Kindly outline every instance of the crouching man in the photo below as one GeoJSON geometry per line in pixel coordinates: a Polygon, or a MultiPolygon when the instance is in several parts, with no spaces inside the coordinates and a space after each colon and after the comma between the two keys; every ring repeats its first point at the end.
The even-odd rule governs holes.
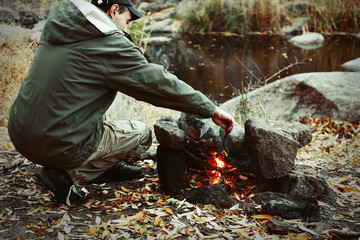
{"type": "Polygon", "coordinates": [[[19,152],[29,160],[44,167],[34,175],[54,194],[58,201],[69,205],[82,202],[86,197],[86,192],[80,187],[88,183],[98,183],[136,179],[144,176],[142,169],[125,165],[121,162],[128,158],[137,156],[145,152],[152,143],[151,130],[139,121],[128,120],[106,121],[103,116],[115,98],[117,90],[135,98],[155,105],[198,115],[205,118],[212,118],[215,123],[229,132],[233,125],[233,118],[227,113],[219,109],[205,96],[171,74],[165,71],[162,66],[149,63],[142,54],[127,32],[127,24],[144,16],[127,0],[94,0],[90,3],[83,0],[63,0],[51,10],[43,30],[39,45],[27,76],[24,80],[18,95],[10,110],[8,129],[11,140],[19,152]]]}

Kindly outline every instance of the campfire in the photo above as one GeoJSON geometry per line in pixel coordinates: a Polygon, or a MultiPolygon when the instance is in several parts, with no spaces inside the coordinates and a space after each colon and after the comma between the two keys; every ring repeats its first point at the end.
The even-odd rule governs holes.
{"type": "Polygon", "coordinates": [[[261,119],[255,119],[245,124],[245,130],[237,124],[227,139],[224,131],[216,133],[210,125],[207,119],[202,119],[193,115],[182,114],[177,120],[164,116],[154,127],[156,137],[160,144],[157,149],[157,168],[161,192],[179,199],[187,199],[189,202],[214,205],[227,208],[240,203],[245,211],[254,213],[258,211],[252,200],[263,205],[263,210],[269,213],[279,214],[279,207],[283,206],[282,215],[286,217],[294,217],[288,214],[297,213],[301,218],[318,217],[319,207],[315,198],[310,195],[320,197],[326,194],[328,187],[325,182],[315,176],[293,173],[296,155],[299,147],[304,146],[310,142],[312,137],[310,130],[301,124],[289,124],[261,119]],[[278,203],[285,199],[284,204],[265,205],[273,200],[278,203]],[[292,211],[287,210],[295,206],[299,208],[292,211]],[[272,205],[276,209],[271,209],[272,205]],[[305,207],[308,211],[303,211],[305,207]]]}
{"type": "Polygon", "coordinates": [[[202,203],[212,198],[208,194],[218,192],[218,198],[224,198],[219,200],[230,206],[232,201],[230,195],[234,193],[245,198],[245,194],[249,194],[250,185],[245,182],[249,179],[243,175],[250,173],[243,173],[240,165],[235,165],[241,161],[232,159],[227,152],[224,146],[226,136],[217,136],[213,134],[211,129],[208,129],[206,134],[200,134],[193,132],[189,134],[179,130],[178,124],[171,121],[162,121],[161,124],[162,128],[159,128],[159,124],[155,126],[155,132],[161,143],[166,142],[167,146],[163,146],[164,144],[160,144],[157,151],[157,159],[159,180],[161,189],[165,194],[174,196],[181,195],[180,198],[185,198],[190,199],[196,195],[197,201],[202,203]],[[205,193],[201,193],[205,187],[207,189],[205,193]]]}
{"type": "Polygon", "coordinates": [[[227,184],[233,188],[235,179],[230,173],[235,170],[237,170],[231,164],[227,163],[224,156],[228,156],[225,150],[222,150],[222,152],[210,152],[210,156],[208,159],[207,163],[216,169],[210,169],[212,170],[205,169],[206,174],[209,176],[209,184],[211,185],[222,184],[222,183],[227,184]]]}
{"type": "Polygon", "coordinates": [[[167,147],[161,144],[158,148],[157,159],[159,180],[162,191],[167,194],[172,195],[183,193],[190,187],[190,179],[195,179],[196,187],[203,186],[213,186],[226,185],[230,192],[238,192],[240,197],[244,192],[248,192],[249,184],[244,182],[249,178],[243,175],[249,175],[250,173],[243,172],[241,162],[232,158],[227,152],[225,146],[226,134],[220,137],[212,132],[212,129],[206,129],[206,133],[199,133],[197,127],[202,124],[192,124],[197,126],[192,130],[190,134],[179,130],[179,124],[164,118],[155,127],[155,133],[160,142],[167,143],[167,147]],[[159,128],[160,124],[163,127],[159,128]]]}

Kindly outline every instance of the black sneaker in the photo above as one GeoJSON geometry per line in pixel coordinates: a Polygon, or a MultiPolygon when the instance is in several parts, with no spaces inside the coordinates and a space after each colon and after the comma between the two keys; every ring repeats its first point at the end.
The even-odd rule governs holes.
{"type": "Polygon", "coordinates": [[[75,186],[65,170],[61,169],[51,168],[45,167],[35,173],[35,175],[39,181],[43,183],[46,187],[49,190],[53,193],[57,201],[61,203],[69,205],[76,204],[83,202],[86,198],[87,192],[85,189],[79,189],[75,186]]]}
{"type": "Polygon", "coordinates": [[[118,164],[112,167],[98,177],[91,181],[93,183],[98,183],[98,184],[107,182],[122,181],[131,180],[141,178],[145,176],[142,169],[138,167],[133,167],[120,163],[118,163],[118,164]]]}

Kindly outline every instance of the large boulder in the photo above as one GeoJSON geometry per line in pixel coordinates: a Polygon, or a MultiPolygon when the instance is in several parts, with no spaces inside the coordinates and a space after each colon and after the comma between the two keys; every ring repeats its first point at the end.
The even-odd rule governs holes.
{"type": "MultiPolygon", "coordinates": [[[[335,120],[340,120],[352,122],[360,120],[360,87],[360,73],[356,72],[326,72],[324,73],[306,73],[293,75],[273,82],[253,91],[248,94],[249,105],[253,111],[254,116],[267,118],[274,120],[283,120],[293,122],[297,122],[300,117],[306,117],[311,116],[316,118],[321,117],[330,117],[335,120]]],[[[236,114],[236,110],[241,100],[241,96],[228,101],[221,105],[221,108],[233,114],[236,114]]]]}

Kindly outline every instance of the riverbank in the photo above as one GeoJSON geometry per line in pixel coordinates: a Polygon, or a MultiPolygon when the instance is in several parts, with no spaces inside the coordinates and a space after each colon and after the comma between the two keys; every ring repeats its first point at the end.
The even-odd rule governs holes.
{"type": "MultiPolygon", "coordinates": [[[[143,167],[147,175],[142,180],[100,185],[91,184],[88,189],[92,192],[84,203],[76,206],[67,206],[57,203],[51,194],[34,178],[34,173],[41,167],[28,161],[17,152],[11,144],[6,130],[7,110],[17,93],[19,87],[29,68],[36,46],[36,41],[22,40],[17,35],[13,38],[1,41],[0,56],[1,102],[0,109],[2,114],[0,128],[0,202],[2,207],[0,211],[0,239],[25,239],[29,238],[54,239],[214,239],[261,239],[265,238],[282,239],[341,239],[353,232],[353,238],[359,238],[360,207],[359,128],[358,124],[344,121],[335,121],[329,118],[303,119],[302,123],[308,125],[313,135],[312,143],[299,150],[296,162],[312,169],[325,178],[335,198],[317,202],[322,210],[319,221],[313,222],[297,219],[283,219],[277,216],[246,214],[245,210],[236,205],[228,209],[222,209],[213,205],[191,204],[185,199],[175,199],[163,195],[159,188],[155,158],[146,158],[141,161],[129,160],[128,164],[143,167]]],[[[120,109],[114,108],[114,117],[120,111],[128,118],[139,119],[152,126],[162,115],[178,114],[172,111],[169,112],[120,96],[118,106],[127,108],[120,109]]],[[[252,202],[256,189],[249,185],[248,191],[240,192],[233,195],[233,199],[239,203],[252,202]]],[[[203,183],[196,181],[196,172],[188,172],[192,174],[189,183],[194,189],[203,183]]],[[[285,55],[280,52],[281,59],[286,60],[285,55]]],[[[197,44],[191,51],[202,47],[197,44]]],[[[267,48],[267,52],[276,50],[267,48]]],[[[216,39],[218,35],[211,35],[216,39]]]]}

